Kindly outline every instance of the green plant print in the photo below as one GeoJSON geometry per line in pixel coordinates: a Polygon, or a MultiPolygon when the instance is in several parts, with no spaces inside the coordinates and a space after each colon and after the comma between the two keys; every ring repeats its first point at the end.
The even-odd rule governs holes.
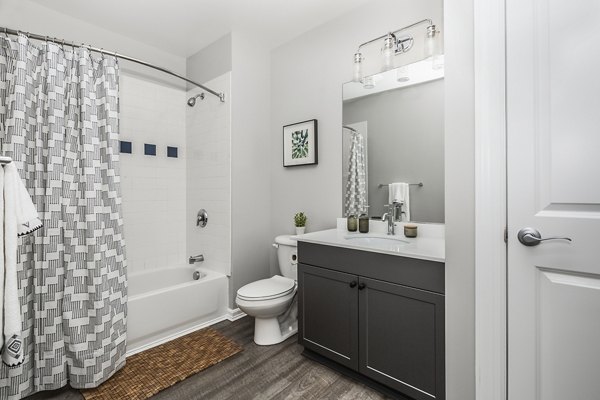
{"type": "Polygon", "coordinates": [[[304,130],[296,131],[292,133],[292,159],[297,159],[304,158],[308,156],[309,147],[308,136],[308,129],[304,130]]]}

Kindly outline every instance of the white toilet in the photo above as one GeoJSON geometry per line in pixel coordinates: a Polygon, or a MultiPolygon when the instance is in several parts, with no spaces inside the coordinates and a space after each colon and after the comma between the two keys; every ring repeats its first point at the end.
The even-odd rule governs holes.
{"type": "Polygon", "coordinates": [[[278,260],[280,271],[283,276],[276,275],[271,278],[252,282],[242,287],[237,291],[236,302],[239,308],[248,315],[255,318],[254,342],[259,345],[273,345],[281,342],[297,332],[297,303],[296,299],[297,283],[297,242],[288,235],[276,236],[274,245],[277,249],[278,260]]]}

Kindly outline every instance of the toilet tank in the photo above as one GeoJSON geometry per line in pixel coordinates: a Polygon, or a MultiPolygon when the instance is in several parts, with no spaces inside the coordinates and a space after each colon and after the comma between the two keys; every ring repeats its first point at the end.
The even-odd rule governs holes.
{"type": "Polygon", "coordinates": [[[297,242],[295,239],[291,239],[291,235],[280,235],[275,238],[275,242],[277,249],[278,262],[280,271],[283,276],[292,279],[297,280],[297,242]]]}

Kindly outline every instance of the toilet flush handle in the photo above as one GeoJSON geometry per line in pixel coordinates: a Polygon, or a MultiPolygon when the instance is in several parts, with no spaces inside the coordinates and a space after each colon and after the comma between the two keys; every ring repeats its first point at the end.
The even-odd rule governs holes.
{"type": "Polygon", "coordinates": [[[279,248],[279,245],[277,243],[273,243],[272,246],[275,248],[279,248]]]}

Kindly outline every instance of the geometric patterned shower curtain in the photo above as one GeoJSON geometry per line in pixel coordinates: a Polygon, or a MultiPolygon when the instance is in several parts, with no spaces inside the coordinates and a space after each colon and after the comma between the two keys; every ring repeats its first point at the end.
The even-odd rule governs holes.
{"type": "Polygon", "coordinates": [[[351,136],[351,141],[349,154],[348,171],[348,176],[345,191],[345,204],[346,216],[354,215],[357,216],[362,213],[366,213],[368,205],[367,186],[367,177],[366,154],[365,143],[363,135],[360,132],[347,129],[346,130],[351,136]]]}
{"type": "Polygon", "coordinates": [[[18,280],[23,323],[22,327],[24,362],[16,367],[0,366],[0,398],[18,399],[38,391],[56,389],[69,384],[76,388],[96,387],[125,364],[127,300],[126,265],[121,200],[118,148],[118,65],[114,57],[105,56],[94,58],[87,49],[48,43],[34,44],[24,34],[15,39],[0,37],[0,153],[12,158],[37,208],[43,227],[34,233],[19,239],[18,280]]]}

